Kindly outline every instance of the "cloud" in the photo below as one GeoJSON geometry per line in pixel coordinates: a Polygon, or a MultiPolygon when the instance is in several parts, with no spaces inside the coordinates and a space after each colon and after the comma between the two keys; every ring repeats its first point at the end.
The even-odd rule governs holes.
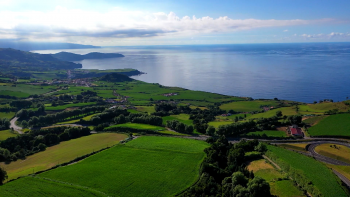
{"type": "Polygon", "coordinates": [[[334,22],[334,19],[306,20],[297,19],[291,20],[278,20],[272,19],[268,20],[252,19],[232,19],[226,16],[222,17],[214,18],[208,16],[199,18],[192,16],[179,17],[174,12],[166,13],[162,12],[154,13],[124,10],[119,8],[113,8],[104,13],[94,11],[75,9],[69,9],[57,6],[54,10],[45,12],[35,11],[16,12],[10,11],[0,11],[0,18],[5,20],[0,20],[0,38],[13,38],[27,40],[35,40],[50,39],[54,40],[71,39],[75,38],[82,40],[89,38],[136,38],[166,36],[191,36],[196,34],[223,33],[248,30],[259,28],[279,27],[318,24],[334,22]]]}
{"type": "Polygon", "coordinates": [[[299,36],[302,37],[306,39],[330,39],[341,38],[339,39],[344,38],[350,38],[350,33],[343,33],[333,32],[329,34],[303,34],[299,36]]]}
{"type": "Polygon", "coordinates": [[[287,29],[282,32],[288,32],[290,30],[287,29]]]}

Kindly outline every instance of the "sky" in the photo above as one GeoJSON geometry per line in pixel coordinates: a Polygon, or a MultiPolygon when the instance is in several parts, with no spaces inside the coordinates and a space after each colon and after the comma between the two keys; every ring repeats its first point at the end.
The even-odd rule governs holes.
{"type": "Polygon", "coordinates": [[[262,43],[289,43],[312,42],[350,42],[350,0],[222,0],[218,1],[208,0],[100,0],[52,0],[48,1],[36,0],[0,0],[0,39],[11,39],[19,41],[52,42],[64,42],[102,46],[156,45],[225,44],[262,43]]]}

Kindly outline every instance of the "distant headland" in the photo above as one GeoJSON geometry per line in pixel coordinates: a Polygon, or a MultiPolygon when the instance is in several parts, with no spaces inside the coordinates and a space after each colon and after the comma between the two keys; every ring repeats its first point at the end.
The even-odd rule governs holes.
{"type": "Polygon", "coordinates": [[[61,53],[52,54],[52,56],[60,60],[67,61],[80,61],[86,59],[96,59],[113,58],[124,57],[124,55],[117,53],[104,53],[94,52],[83,55],[67,52],[59,52],[61,53]]]}

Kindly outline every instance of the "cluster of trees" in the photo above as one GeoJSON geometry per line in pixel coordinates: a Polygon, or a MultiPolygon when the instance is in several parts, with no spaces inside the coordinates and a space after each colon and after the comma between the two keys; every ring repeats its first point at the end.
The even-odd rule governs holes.
{"type": "Polygon", "coordinates": [[[168,103],[159,103],[155,105],[155,112],[151,115],[162,116],[168,116],[172,114],[178,114],[183,113],[190,114],[192,110],[189,106],[177,106],[176,104],[168,103]]]}
{"type": "Polygon", "coordinates": [[[136,123],[148,124],[158,126],[162,126],[162,123],[163,121],[161,117],[152,115],[144,114],[130,114],[127,116],[125,116],[122,114],[117,117],[114,118],[114,122],[117,124],[121,124],[129,122],[136,123]]]}
{"type": "MultiPolygon", "coordinates": [[[[83,115],[97,113],[97,112],[101,112],[106,108],[102,106],[92,106],[90,107],[86,107],[81,109],[77,109],[69,111],[65,111],[59,112],[55,114],[50,114],[43,116],[34,116],[30,118],[27,122],[28,126],[35,127],[44,126],[54,124],[54,123],[63,121],[69,118],[77,118],[83,115]]],[[[22,120],[22,124],[23,126],[23,122],[22,120]]]]}
{"type": "Polygon", "coordinates": [[[37,110],[38,111],[33,111],[32,109],[26,110],[28,109],[23,109],[19,110],[16,114],[16,117],[18,117],[22,119],[29,119],[29,118],[34,116],[45,115],[45,107],[44,105],[40,105],[37,110]]]}
{"type": "Polygon", "coordinates": [[[248,171],[245,164],[247,160],[245,156],[246,152],[256,151],[265,152],[267,147],[256,140],[250,141],[242,141],[233,145],[233,144],[228,143],[227,138],[221,137],[218,139],[210,138],[206,141],[212,145],[205,149],[206,157],[202,163],[201,168],[201,174],[200,179],[197,184],[189,188],[188,190],[181,194],[181,196],[214,196],[253,197],[260,197],[271,196],[269,184],[264,179],[254,176],[253,172],[248,171]]]}
{"type": "Polygon", "coordinates": [[[75,103],[84,102],[97,102],[100,104],[104,102],[102,98],[98,97],[96,92],[89,90],[85,91],[82,91],[81,94],[74,96],[67,94],[60,95],[56,100],[52,101],[51,105],[54,106],[62,105],[67,104],[64,102],[71,102],[75,103]]]}
{"type": "Polygon", "coordinates": [[[246,122],[239,122],[226,125],[220,125],[216,131],[216,135],[219,136],[223,135],[226,136],[237,136],[241,134],[250,132],[256,130],[256,126],[257,126],[256,122],[252,121],[248,121],[246,122]]]}
{"type": "Polygon", "coordinates": [[[0,107],[0,112],[16,112],[19,110],[17,108],[13,107],[0,107]]]}
{"type": "Polygon", "coordinates": [[[34,131],[28,134],[25,134],[14,137],[12,137],[0,142],[0,161],[7,161],[5,162],[15,161],[20,158],[23,159],[27,156],[38,152],[43,151],[49,146],[55,145],[60,143],[60,141],[65,141],[71,139],[77,138],[83,136],[90,135],[90,129],[85,127],[75,127],[71,128],[65,127],[54,127],[56,128],[46,129],[34,131]]]}
{"type": "Polygon", "coordinates": [[[15,101],[11,101],[10,104],[11,107],[16,107],[17,109],[28,108],[32,105],[32,101],[26,100],[13,100],[15,101]]]}
{"type": "Polygon", "coordinates": [[[96,115],[91,118],[90,123],[94,125],[97,125],[109,122],[113,122],[115,117],[117,117],[122,114],[125,116],[128,116],[130,114],[127,110],[123,109],[113,108],[115,109],[108,109],[104,111],[100,114],[96,115]]]}
{"type": "Polygon", "coordinates": [[[169,120],[166,122],[166,126],[169,128],[181,133],[193,133],[194,127],[191,125],[187,125],[183,123],[178,121],[179,120],[169,120]]]}
{"type": "Polygon", "coordinates": [[[2,130],[9,129],[10,125],[10,121],[6,118],[1,119],[0,117],[0,130],[2,130]]]}

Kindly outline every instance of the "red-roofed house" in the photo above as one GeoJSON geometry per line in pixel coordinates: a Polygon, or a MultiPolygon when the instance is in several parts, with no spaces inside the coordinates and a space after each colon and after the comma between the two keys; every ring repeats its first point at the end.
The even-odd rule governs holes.
{"type": "Polygon", "coordinates": [[[293,126],[289,127],[289,133],[294,136],[303,136],[303,132],[302,132],[301,128],[300,128],[296,125],[291,125],[293,126]]]}

